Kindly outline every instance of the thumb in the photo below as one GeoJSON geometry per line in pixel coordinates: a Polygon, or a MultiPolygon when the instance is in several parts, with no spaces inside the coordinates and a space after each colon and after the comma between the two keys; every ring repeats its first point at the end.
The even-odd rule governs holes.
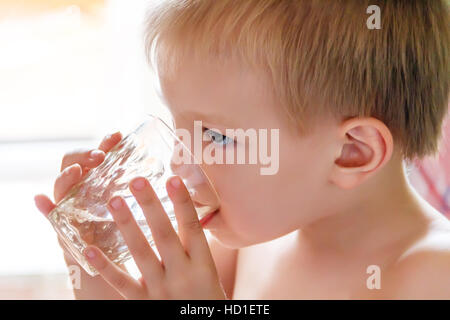
{"type": "Polygon", "coordinates": [[[45,195],[39,194],[34,197],[35,204],[39,211],[41,211],[44,215],[45,217],[57,206],[45,195]]]}

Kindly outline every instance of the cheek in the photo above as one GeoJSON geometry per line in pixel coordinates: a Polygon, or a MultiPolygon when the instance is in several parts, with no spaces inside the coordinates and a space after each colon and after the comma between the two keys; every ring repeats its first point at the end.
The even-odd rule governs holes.
{"type": "Polygon", "coordinates": [[[213,183],[219,196],[221,204],[220,217],[220,228],[222,232],[233,233],[237,237],[241,235],[246,238],[252,231],[258,218],[258,214],[261,214],[258,209],[261,193],[261,184],[258,180],[257,170],[256,166],[240,164],[226,165],[216,165],[204,166],[205,171],[213,183]]]}
{"type": "Polygon", "coordinates": [[[220,230],[221,233],[233,234],[236,239],[241,239],[242,243],[251,244],[268,240],[279,234],[289,228],[291,221],[287,216],[290,212],[282,208],[284,206],[293,206],[284,197],[283,188],[283,178],[277,175],[271,176],[263,176],[259,174],[259,167],[246,165],[231,165],[227,166],[216,166],[208,168],[208,174],[215,183],[216,187],[221,199],[220,230]]]}
{"type": "Polygon", "coordinates": [[[325,152],[326,146],[320,144],[320,139],[311,138],[290,143],[291,148],[284,147],[279,149],[285,151],[280,154],[280,169],[279,173],[280,183],[284,186],[278,189],[276,198],[283,199],[280,203],[280,210],[286,210],[289,214],[289,219],[298,228],[318,218],[321,212],[321,207],[328,198],[327,178],[331,169],[330,160],[330,156],[325,152]]]}
{"type": "Polygon", "coordinates": [[[219,228],[212,233],[223,243],[243,246],[271,240],[295,230],[315,219],[320,204],[326,196],[323,192],[323,183],[326,176],[325,161],[321,161],[320,148],[304,142],[295,144],[295,148],[291,142],[280,146],[279,169],[275,175],[260,175],[259,166],[238,164],[230,165],[216,165],[206,166],[204,169],[213,182],[221,199],[221,212],[218,222],[219,228]]]}

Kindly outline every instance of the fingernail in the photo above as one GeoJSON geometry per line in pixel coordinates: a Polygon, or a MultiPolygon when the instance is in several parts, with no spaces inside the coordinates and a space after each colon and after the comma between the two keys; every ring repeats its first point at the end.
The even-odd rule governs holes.
{"type": "Polygon", "coordinates": [[[119,133],[120,133],[120,131],[116,131],[112,133],[111,133],[106,136],[106,140],[111,139],[111,138],[119,133]]]}
{"type": "Polygon", "coordinates": [[[170,182],[171,184],[174,188],[179,188],[181,184],[180,178],[177,176],[173,177],[172,178],[170,182]]]}
{"type": "Polygon", "coordinates": [[[110,203],[113,208],[117,210],[117,209],[121,208],[122,204],[122,202],[120,198],[115,198],[111,200],[111,203],[110,203]]]}
{"type": "Polygon", "coordinates": [[[94,253],[94,250],[90,249],[86,249],[85,251],[85,255],[88,257],[86,258],[93,259],[96,257],[95,251],[94,253]]]}
{"type": "Polygon", "coordinates": [[[75,164],[72,165],[67,167],[63,170],[61,174],[66,176],[72,173],[72,170],[75,166],[75,164]]]}
{"type": "Polygon", "coordinates": [[[38,202],[39,198],[39,195],[35,195],[33,199],[34,199],[35,205],[38,206],[39,200],[38,202]]]}
{"type": "Polygon", "coordinates": [[[100,157],[99,156],[104,154],[104,152],[100,150],[96,149],[94,151],[93,149],[90,153],[90,157],[91,159],[96,158],[100,157]]]}
{"type": "Polygon", "coordinates": [[[143,178],[139,178],[135,180],[134,179],[132,186],[133,184],[133,188],[137,190],[142,190],[145,186],[145,180],[143,178]]]}

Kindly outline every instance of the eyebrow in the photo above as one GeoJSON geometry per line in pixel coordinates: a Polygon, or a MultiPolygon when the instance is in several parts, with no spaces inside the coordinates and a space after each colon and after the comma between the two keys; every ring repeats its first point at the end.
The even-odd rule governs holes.
{"type": "Polygon", "coordinates": [[[216,127],[231,128],[240,128],[242,127],[231,125],[234,123],[233,119],[229,118],[225,118],[221,115],[215,114],[214,113],[206,114],[200,112],[190,111],[186,111],[179,114],[183,117],[189,117],[194,119],[195,120],[201,120],[209,123],[212,125],[216,124],[218,126],[216,127]]]}
{"type": "MultiPolygon", "coordinates": [[[[207,120],[211,120],[210,127],[214,127],[214,121],[217,127],[229,128],[243,128],[238,126],[231,126],[234,122],[229,119],[224,119],[221,115],[213,114],[204,114],[200,112],[192,111],[183,111],[185,112],[180,112],[180,116],[184,118],[188,118],[192,117],[195,120],[205,120],[206,122],[210,122],[207,120]],[[224,125],[220,125],[221,122],[224,125]]],[[[170,109],[170,105],[163,95],[161,90],[155,90],[159,98],[163,105],[170,109]]]]}

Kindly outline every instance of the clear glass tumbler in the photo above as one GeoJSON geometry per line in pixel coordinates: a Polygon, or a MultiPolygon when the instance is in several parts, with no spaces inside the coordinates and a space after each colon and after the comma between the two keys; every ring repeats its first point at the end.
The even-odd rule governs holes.
{"type": "Polygon", "coordinates": [[[120,195],[124,198],[149,242],[154,247],[151,232],[146,222],[143,212],[128,188],[129,183],[135,176],[143,176],[147,178],[158,196],[176,231],[177,226],[172,203],[167,194],[165,184],[168,178],[173,175],[180,176],[188,189],[200,219],[219,208],[219,198],[209,179],[194,158],[192,154],[177,137],[174,131],[158,117],[149,115],[149,119],[144,122],[135,130],[126,136],[107,154],[103,163],[88,172],[81,182],[75,185],[57,205],[48,216],[51,223],[62,240],[65,247],[88,273],[93,276],[99,274],[87,261],[82,254],[87,245],[94,245],[101,249],[114,263],[121,264],[130,259],[131,255],[107,207],[107,202],[114,196],[120,195]]]}

